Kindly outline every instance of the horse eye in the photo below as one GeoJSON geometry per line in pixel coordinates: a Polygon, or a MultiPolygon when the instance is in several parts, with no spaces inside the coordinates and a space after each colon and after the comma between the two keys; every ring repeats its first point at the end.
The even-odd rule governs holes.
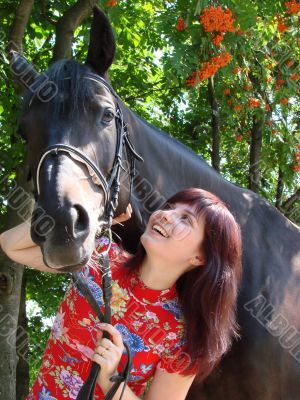
{"type": "Polygon", "coordinates": [[[114,112],[110,110],[106,110],[103,116],[103,117],[102,121],[106,123],[107,123],[111,122],[114,118],[115,116],[114,112]]]}

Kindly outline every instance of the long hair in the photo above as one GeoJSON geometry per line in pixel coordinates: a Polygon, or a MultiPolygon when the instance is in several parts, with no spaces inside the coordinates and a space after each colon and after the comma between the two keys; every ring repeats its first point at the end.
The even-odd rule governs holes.
{"type": "MultiPolygon", "coordinates": [[[[236,309],[238,290],[241,279],[241,235],[239,227],[232,214],[223,202],[214,194],[198,188],[192,188],[179,191],[166,202],[172,204],[183,204],[192,206],[197,218],[204,217],[205,224],[204,231],[204,238],[201,247],[205,254],[205,265],[188,271],[179,278],[176,283],[179,301],[181,305],[186,326],[187,353],[189,354],[191,361],[187,372],[183,374],[197,373],[197,380],[201,381],[205,379],[229,349],[234,337],[238,337],[238,325],[236,319],[236,309]]],[[[145,250],[141,244],[138,252],[131,258],[127,264],[130,268],[137,269],[145,257],[145,250]]]]}

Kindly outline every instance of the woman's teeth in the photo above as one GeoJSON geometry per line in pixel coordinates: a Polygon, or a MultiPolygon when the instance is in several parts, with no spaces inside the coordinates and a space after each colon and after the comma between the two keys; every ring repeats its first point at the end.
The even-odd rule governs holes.
{"type": "Polygon", "coordinates": [[[167,238],[168,236],[167,232],[160,226],[155,224],[154,224],[152,228],[154,230],[161,234],[162,236],[167,238]]]}

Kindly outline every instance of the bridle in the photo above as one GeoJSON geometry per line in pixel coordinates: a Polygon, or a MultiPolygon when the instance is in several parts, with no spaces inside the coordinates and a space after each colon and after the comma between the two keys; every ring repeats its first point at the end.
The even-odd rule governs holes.
{"type": "MultiPolygon", "coordinates": [[[[46,148],[39,160],[36,173],[36,181],[37,195],[40,195],[40,171],[43,163],[47,156],[51,154],[57,154],[61,152],[76,156],[76,160],[83,162],[86,166],[94,172],[104,193],[105,211],[104,213],[105,221],[104,225],[108,231],[109,241],[108,248],[99,256],[102,276],[103,297],[105,310],[103,315],[100,309],[88,286],[82,277],[78,272],[71,274],[74,282],[80,291],[84,294],[100,321],[111,323],[111,311],[110,302],[112,295],[112,284],[111,273],[109,263],[109,251],[112,240],[112,235],[111,231],[112,219],[117,208],[120,190],[120,179],[121,169],[125,170],[122,164],[123,151],[125,148],[129,166],[129,202],[132,189],[132,183],[135,172],[135,160],[143,161],[142,157],[135,151],[134,147],[129,138],[127,128],[124,123],[123,114],[118,102],[118,96],[110,85],[101,77],[92,73],[84,76],[84,79],[92,80],[104,86],[116,98],[116,110],[115,119],[117,135],[117,140],[115,156],[112,168],[107,179],[102,172],[94,162],[82,152],[76,148],[70,145],[60,143],[52,145],[46,148]]],[[[122,398],[131,368],[131,354],[129,346],[124,341],[124,346],[127,353],[127,361],[123,371],[119,374],[112,377],[111,381],[115,383],[105,397],[105,400],[112,400],[121,383],[124,382],[124,386],[120,398],[122,398]]],[[[77,400],[93,400],[97,377],[101,367],[93,361],[88,379],[82,387],[77,397],[77,400]]],[[[105,331],[103,337],[109,337],[105,331]]]]}

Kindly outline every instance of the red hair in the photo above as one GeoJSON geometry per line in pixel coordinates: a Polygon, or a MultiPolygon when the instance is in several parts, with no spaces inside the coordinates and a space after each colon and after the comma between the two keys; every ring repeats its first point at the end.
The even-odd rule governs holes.
{"type": "MultiPolygon", "coordinates": [[[[198,373],[197,377],[200,382],[207,377],[230,347],[234,337],[238,337],[238,325],[236,319],[236,309],[238,290],[241,279],[241,239],[240,228],[232,214],[223,202],[215,195],[207,191],[196,188],[181,190],[166,201],[171,204],[184,204],[192,207],[197,217],[204,217],[205,223],[203,242],[201,246],[205,256],[205,266],[197,267],[183,274],[176,283],[178,296],[182,309],[186,325],[187,351],[191,359],[188,372],[182,374],[198,373]]],[[[145,249],[140,245],[138,252],[131,258],[127,264],[130,268],[138,269],[144,259],[145,249]]]]}

